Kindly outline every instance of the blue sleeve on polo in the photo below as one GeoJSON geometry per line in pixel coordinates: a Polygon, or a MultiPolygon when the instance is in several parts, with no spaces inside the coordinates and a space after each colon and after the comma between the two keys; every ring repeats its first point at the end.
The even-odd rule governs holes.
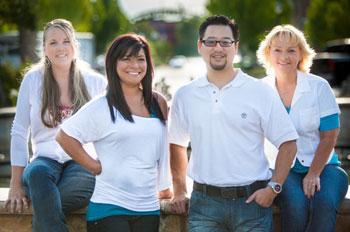
{"type": "Polygon", "coordinates": [[[319,130],[322,131],[327,131],[335,129],[340,127],[340,123],[339,114],[337,113],[335,114],[329,115],[321,118],[320,121],[320,125],[319,130]]]}

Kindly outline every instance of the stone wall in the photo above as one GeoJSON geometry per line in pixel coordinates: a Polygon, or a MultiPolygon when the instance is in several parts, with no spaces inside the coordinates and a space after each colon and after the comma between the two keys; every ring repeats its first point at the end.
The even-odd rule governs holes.
{"type": "MultiPolygon", "coordinates": [[[[7,198],[8,188],[0,188],[0,232],[31,232],[31,223],[32,213],[31,208],[21,213],[15,214],[11,214],[6,211],[4,207],[5,199],[7,198]]],[[[169,200],[163,200],[161,203],[161,209],[160,232],[187,232],[187,217],[183,215],[177,215],[171,212],[169,200]]],[[[337,216],[336,232],[346,232],[350,231],[350,188],[345,200],[337,216]]],[[[85,213],[85,209],[74,212],[66,217],[70,232],[79,232],[86,231],[85,213]]],[[[279,212],[278,208],[274,207],[274,215],[275,231],[280,232],[279,217],[279,212]]]]}

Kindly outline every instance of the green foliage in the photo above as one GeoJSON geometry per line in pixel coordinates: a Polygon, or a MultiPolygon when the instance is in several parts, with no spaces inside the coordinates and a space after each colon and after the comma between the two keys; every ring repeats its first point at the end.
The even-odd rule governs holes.
{"type": "Polygon", "coordinates": [[[139,21],[134,24],[133,31],[138,34],[145,36],[148,41],[149,41],[152,54],[152,57],[156,65],[167,62],[173,54],[173,47],[168,43],[166,39],[161,37],[157,31],[151,26],[149,21],[139,21]]]}
{"type": "Polygon", "coordinates": [[[8,23],[14,25],[21,26],[27,28],[31,30],[35,30],[37,26],[37,16],[39,12],[38,9],[38,4],[40,0],[2,0],[0,3],[0,24],[8,23]]]}
{"type": "Polygon", "coordinates": [[[71,21],[77,31],[90,31],[90,24],[89,22],[92,15],[92,5],[90,0],[35,0],[39,2],[37,8],[37,12],[39,16],[37,21],[39,29],[42,29],[48,21],[50,21],[56,18],[63,18],[71,21]]]}
{"type": "Polygon", "coordinates": [[[2,89],[1,93],[0,94],[0,107],[13,106],[16,104],[17,94],[17,90],[19,87],[21,79],[21,71],[14,68],[11,64],[6,63],[4,64],[0,64],[0,89],[2,89]]]}
{"type": "Polygon", "coordinates": [[[320,49],[324,47],[326,42],[333,39],[350,37],[350,13],[350,0],[312,0],[307,13],[307,17],[308,19],[305,26],[305,30],[310,39],[311,43],[316,49],[320,49]]]}
{"type": "Polygon", "coordinates": [[[227,16],[236,20],[238,24],[240,32],[240,47],[243,54],[254,54],[258,46],[260,39],[266,31],[271,29],[274,26],[281,23],[285,23],[289,21],[291,12],[291,6],[288,0],[277,0],[273,1],[269,0],[247,0],[243,1],[237,0],[209,0],[207,6],[208,11],[212,14],[222,14],[227,16]]]}
{"type": "Polygon", "coordinates": [[[198,55],[197,50],[198,28],[204,19],[201,17],[195,16],[193,17],[184,19],[177,25],[175,35],[176,33],[176,44],[174,50],[174,54],[177,55],[193,56],[198,55]]]}
{"type": "Polygon", "coordinates": [[[128,32],[130,28],[130,23],[119,7],[117,0],[97,0],[91,4],[93,4],[93,13],[91,21],[91,32],[95,34],[96,42],[96,46],[97,54],[104,53],[108,44],[117,36],[122,33],[128,32]]]}

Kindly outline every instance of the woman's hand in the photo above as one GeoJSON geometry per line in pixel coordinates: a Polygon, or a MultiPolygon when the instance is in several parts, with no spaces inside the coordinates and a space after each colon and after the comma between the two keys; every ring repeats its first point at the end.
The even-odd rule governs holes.
{"type": "Polygon", "coordinates": [[[308,172],[306,176],[304,177],[303,182],[303,190],[305,194],[309,199],[314,196],[314,195],[316,191],[320,191],[321,187],[320,183],[320,179],[319,175],[315,174],[311,172],[308,172]]]}
{"type": "Polygon", "coordinates": [[[172,191],[168,188],[169,189],[164,189],[166,190],[159,191],[158,196],[159,199],[170,199],[174,196],[173,195],[172,191]]]}
{"type": "Polygon", "coordinates": [[[29,207],[29,201],[22,187],[23,186],[10,186],[9,195],[8,193],[8,198],[5,203],[5,207],[7,210],[8,211],[12,213],[21,213],[23,210],[23,208],[28,209],[29,207]]]}
{"type": "Polygon", "coordinates": [[[97,159],[94,163],[94,164],[90,171],[94,174],[92,175],[96,175],[94,176],[101,174],[102,170],[102,166],[99,160],[97,159]]]}

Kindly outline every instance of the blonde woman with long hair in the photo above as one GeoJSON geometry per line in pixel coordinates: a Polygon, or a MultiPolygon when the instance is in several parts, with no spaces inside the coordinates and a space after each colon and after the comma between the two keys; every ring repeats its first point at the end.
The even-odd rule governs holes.
{"type": "Polygon", "coordinates": [[[61,148],[55,140],[56,133],[60,124],[74,113],[93,97],[103,92],[106,86],[106,80],[100,75],[85,67],[81,68],[82,63],[77,57],[78,46],[72,24],[68,21],[63,19],[55,19],[45,26],[43,36],[43,56],[41,61],[30,68],[26,73],[20,87],[15,118],[11,133],[11,156],[12,174],[9,194],[6,206],[11,213],[19,212],[28,207],[30,201],[33,209],[33,231],[68,231],[64,214],[86,206],[92,194],[95,182],[94,176],[89,172],[70,158],[61,148]],[[30,137],[34,155],[29,162],[28,141],[30,137]]]}

